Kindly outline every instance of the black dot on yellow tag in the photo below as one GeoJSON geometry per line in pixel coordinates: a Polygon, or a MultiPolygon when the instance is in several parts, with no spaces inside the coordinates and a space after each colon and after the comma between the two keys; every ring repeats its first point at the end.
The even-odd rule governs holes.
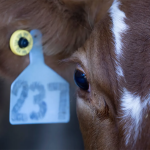
{"type": "Polygon", "coordinates": [[[33,40],[31,35],[28,31],[24,30],[18,30],[16,31],[12,34],[12,35],[10,39],[10,48],[12,52],[16,55],[23,56],[27,55],[31,50],[33,46],[33,40]]]}

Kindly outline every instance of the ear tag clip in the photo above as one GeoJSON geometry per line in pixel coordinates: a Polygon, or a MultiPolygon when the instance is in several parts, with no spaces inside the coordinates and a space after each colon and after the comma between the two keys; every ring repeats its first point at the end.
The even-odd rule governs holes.
{"type": "Polygon", "coordinates": [[[69,121],[70,117],[69,94],[69,84],[60,76],[50,68],[44,63],[44,58],[42,50],[42,35],[40,31],[38,30],[33,30],[29,33],[32,35],[33,41],[33,45],[32,49],[29,54],[30,60],[30,64],[15,80],[12,84],[11,86],[10,107],[10,113],[9,117],[10,123],[14,125],[21,124],[31,124],[54,123],[66,123],[69,121]]]}

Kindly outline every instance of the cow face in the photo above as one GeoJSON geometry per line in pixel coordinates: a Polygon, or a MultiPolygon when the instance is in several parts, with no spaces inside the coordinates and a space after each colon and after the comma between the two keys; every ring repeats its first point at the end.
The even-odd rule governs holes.
{"type": "Polygon", "coordinates": [[[34,28],[40,29],[43,34],[43,38],[44,52],[51,55],[56,54],[64,58],[72,54],[68,61],[76,62],[76,67],[74,75],[75,82],[79,86],[77,94],[77,111],[80,125],[86,149],[148,149],[149,145],[149,108],[149,48],[149,20],[148,16],[149,12],[149,4],[148,0],[139,1],[133,0],[124,0],[90,1],[60,0],[38,1],[34,0],[30,1],[30,5],[24,1],[14,0],[12,1],[2,1],[0,8],[0,21],[1,25],[0,29],[1,33],[0,48],[0,73],[11,77],[15,77],[28,65],[29,61],[27,57],[18,58],[11,53],[8,46],[9,38],[13,31],[20,28],[30,30],[34,28]],[[22,5],[17,10],[16,5],[22,5]],[[13,63],[15,64],[13,68],[11,67],[13,63]]]}
{"type": "Polygon", "coordinates": [[[134,1],[114,1],[105,17],[99,21],[94,28],[90,37],[82,47],[78,49],[78,51],[74,53],[70,59],[70,61],[76,62],[77,65],[75,73],[75,81],[79,88],[77,96],[77,109],[80,126],[81,128],[86,149],[149,149],[149,129],[148,125],[150,121],[148,117],[149,115],[149,75],[148,77],[149,69],[149,25],[148,27],[149,22],[146,17],[149,10],[147,6],[148,1],[140,1],[137,3],[134,1]],[[136,18],[140,17],[140,21],[136,18]]]}

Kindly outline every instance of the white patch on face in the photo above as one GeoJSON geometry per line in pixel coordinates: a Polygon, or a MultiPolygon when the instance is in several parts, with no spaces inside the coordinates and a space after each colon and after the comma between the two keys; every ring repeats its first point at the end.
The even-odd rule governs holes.
{"type": "Polygon", "coordinates": [[[121,3],[116,0],[114,0],[114,1],[111,7],[110,8],[109,13],[110,11],[110,17],[111,15],[113,25],[112,26],[112,30],[111,28],[114,37],[115,47],[116,59],[117,57],[116,66],[116,72],[118,75],[119,76],[123,76],[123,71],[120,65],[119,64],[120,55],[122,54],[122,40],[121,35],[127,31],[128,27],[125,23],[125,21],[124,21],[126,17],[124,12],[119,9],[120,4],[121,3]]]}
{"type": "Polygon", "coordinates": [[[116,72],[118,76],[122,76],[123,78],[123,71],[120,65],[116,62],[117,67],[116,68],[116,72]]]}
{"type": "Polygon", "coordinates": [[[123,111],[123,115],[121,117],[122,121],[125,123],[124,128],[125,139],[126,141],[126,146],[129,143],[131,135],[134,140],[134,143],[131,144],[134,144],[137,140],[138,136],[140,136],[139,133],[140,135],[141,126],[143,119],[142,121],[144,114],[145,116],[146,110],[148,105],[150,105],[150,98],[146,99],[142,102],[141,99],[141,97],[133,94],[126,89],[124,87],[123,92],[123,94],[121,100],[121,110],[123,111]],[[129,119],[130,119],[130,122],[126,121],[129,119]]]}
{"type": "Polygon", "coordinates": [[[142,104],[139,96],[136,96],[132,94],[126,89],[124,87],[123,94],[121,100],[122,104],[121,102],[121,109],[123,112],[122,121],[125,122],[124,128],[125,132],[126,145],[127,145],[131,136],[132,135],[134,139],[135,142],[139,133],[139,129],[140,123],[142,116],[142,114],[143,104],[142,104]],[[130,121],[129,123],[125,120],[130,119],[131,123],[130,121]]]}
{"type": "Polygon", "coordinates": [[[125,24],[124,20],[126,17],[124,12],[119,9],[120,2],[119,2],[116,0],[114,0],[114,1],[110,9],[110,13],[113,23],[112,31],[114,35],[115,39],[116,54],[119,55],[121,54],[122,44],[121,38],[121,34],[125,32],[128,28],[129,27],[125,24]]]}

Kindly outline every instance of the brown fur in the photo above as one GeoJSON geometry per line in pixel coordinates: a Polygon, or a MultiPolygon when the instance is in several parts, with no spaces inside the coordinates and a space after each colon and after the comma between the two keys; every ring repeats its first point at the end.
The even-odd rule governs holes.
{"type": "MultiPolygon", "coordinates": [[[[121,60],[121,64],[124,71],[125,78],[126,82],[122,81],[124,83],[122,83],[129,91],[135,95],[139,95],[141,99],[141,102],[145,102],[149,97],[150,81],[150,75],[149,77],[150,69],[149,65],[150,61],[150,52],[149,54],[150,46],[150,21],[148,15],[150,12],[149,8],[150,4],[150,1],[146,0],[140,1],[133,0],[132,2],[127,0],[126,1],[122,1],[122,5],[121,9],[125,12],[127,17],[126,22],[126,23],[130,28],[127,34],[123,35],[123,39],[122,40],[124,41],[123,54],[121,60]]],[[[150,107],[149,105],[147,105],[142,112],[143,112],[142,117],[143,119],[139,129],[140,131],[136,143],[134,143],[134,140],[132,136],[131,136],[130,141],[127,148],[128,149],[132,147],[132,149],[150,149],[150,141],[149,136],[150,132],[149,127],[150,121],[149,116],[147,119],[146,115],[149,115],[149,111],[150,107]]],[[[129,126],[130,122],[125,123],[129,126]]],[[[135,133],[133,131],[131,135],[135,133]]]]}
{"type": "MultiPolygon", "coordinates": [[[[126,14],[127,20],[124,21],[129,25],[130,30],[122,35],[123,48],[123,52],[120,63],[123,69],[125,78],[118,81],[116,71],[116,60],[113,36],[111,31],[112,23],[108,10],[112,4],[112,0],[94,0],[96,1],[88,0],[31,0],[28,2],[24,0],[20,1],[21,0],[1,0],[0,11],[0,75],[14,78],[29,64],[28,56],[24,57],[15,56],[10,50],[8,45],[10,36],[16,29],[23,29],[30,30],[36,28],[41,30],[43,34],[44,53],[52,56],[46,56],[46,63],[55,68],[52,64],[56,64],[58,59],[67,57],[73,55],[68,59],[78,64],[84,71],[90,84],[90,91],[84,91],[78,88],[77,109],[78,117],[85,145],[85,149],[103,149],[101,150],[108,149],[114,150],[119,149],[150,149],[149,138],[150,133],[149,128],[150,119],[144,116],[149,114],[149,106],[144,110],[143,123],[137,141],[134,141],[132,132],[129,144],[125,146],[124,129],[124,124],[131,125],[131,118],[128,118],[124,121],[120,123],[122,118],[120,104],[120,99],[123,87],[129,90],[132,94],[136,94],[140,95],[142,103],[148,97],[150,84],[149,81],[149,46],[150,48],[149,35],[150,22],[147,16],[150,13],[149,8],[150,2],[147,0],[131,0],[120,0],[121,4],[122,4],[120,8],[126,14]]],[[[64,73],[63,74],[63,68],[55,70],[63,75],[67,80],[71,82],[71,78],[64,73]]]]}
{"type": "Polygon", "coordinates": [[[120,64],[123,70],[124,74],[124,78],[117,80],[117,76],[115,72],[116,68],[116,64],[115,60],[117,59],[114,52],[114,44],[113,37],[111,33],[111,28],[112,24],[109,13],[104,16],[98,23],[94,28],[90,37],[85,43],[70,59],[70,60],[75,62],[81,66],[87,77],[87,79],[90,84],[90,91],[86,92],[80,89],[78,92],[77,105],[77,109],[80,126],[85,144],[85,149],[145,149],[150,149],[149,134],[150,134],[149,125],[150,121],[149,116],[149,103],[142,111],[142,119],[139,125],[138,131],[133,130],[129,133],[125,131],[129,127],[133,125],[132,118],[129,117],[122,121],[123,115],[124,115],[120,107],[121,101],[120,99],[123,92],[123,88],[125,88],[133,94],[140,96],[141,102],[145,102],[147,98],[149,98],[149,51],[150,44],[149,39],[149,26],[150,24],[148,16],[149,12],[149,6],[150,4],[148,0],[140,1],[120,0],[121,4],[120,9],[125,13],[127,18],[124,22],[129,26],[129,30],[126,33],[122,34],[123,52],[120,59],[120,64]],[[127,145],[125,143],[125,134],[132,134],[127,145]],[[137,139],[134,139],[135,132],[139,132],[138,133],[137,139]],[[127,128],[124,129],[125,124],[127,128]]]}
{"type": "Polygon", "coordinates": [[[115,149],[113,150],[119,149],[119,141],[117,121],[117,110],[116,112],[117,102],[114,93],[117,93],[117,84],[115,72],[115,67],[113,66],[113,62],[112,58],[114,55],[113,51],[112,38],[111,40],[112,35],[109,30],[110,23],[110,19],[107,14],[103,21],[100,21],[95,28],[90,37],[85,43],[83,48],[76,52],[72,57],[76,57],[76,59],[82,63],[81,54],[85,56],[86,65],[83,64],[85,73],[86,71],[87,78],[90,84],[90,92],[79,91],[77,101],[77,109],[79,121],[85,144],[85,149],[115,149]],[[84,53],[80,52],[84,49],[84,53]]]}
{"type": "MultiPolygon", "coordinates": [[[[101,5],[96,5],[101,7],[97,7],[97,9],[93,11],[92,18],[89,14],[92,8],[86,6],[87,1],[79,0],[77,4],[73,1],[45,0],[32,0],[28,1],[22,0],[23,1],[17,0],[11,0],[6,1],[2,0],[0,7],[0,49],[0,72],[8,75],[13,77],[19,74],[29,63],[28,56],[24,57],[18,57],[13,54],[10,50],[9,45],[9,40],[11,35],[15,30],[20,29],[32,30],[33,29],[40,29],[43,34],[43,38],[44,50],[47,54],[51,55],[58,54],[56,58],[66,57],[83,44],[86,39],[93,29],[95,20],[103,16],[103,13],[97,13],[100,11],[103,12],[107,11],[107,7],[103,7],[101,5]],[[11,68],[11,64],[14,64],[13,69],[11,68]],[[102,14],[98,16],[97,14],[102,14]]],[[[92,6],[100,3],[104,3],[103,0],[99,1],[96,1],[92,4],[89,0],[88,6],[92,6]]],[[[105,1],[108,2],[104,5],[110,5],[110,1],[105,1]]]]}

